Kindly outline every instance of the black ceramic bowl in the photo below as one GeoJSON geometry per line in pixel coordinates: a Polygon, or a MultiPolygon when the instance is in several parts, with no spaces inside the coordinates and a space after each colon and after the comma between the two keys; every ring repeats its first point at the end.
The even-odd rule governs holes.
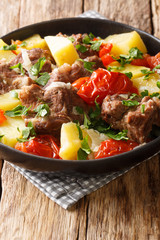
{"type": "MultiPolygon", "coordinates": [[[[0,154],[2,158],[12,163],[24,168],[37,171],[59,171],[76,173],[93,174],[97,174],[120,170],[133,165],[137,164],[159,152],[160,150],[160,137],[159,137],[150,142],[129,152],[114,156],[97,160],[74,161],[66,160],[59,160],[42,157],[24,153],[7,146],[0,143],[0,154]]],[[[144,42],[147,47],[149,53],[153,55],[160,51],[160,40],[140,30],[134,28],[127,25],[115,22],[108,20],[92,19],[86,18],[70,18],[64,19],[53,20],[35,24],[19,29],[8,34],[2,37],[5,42],[10,43],[10,39],[20,39],[22,40],[38,32],[42,37],[49,35],[54,35],[60,32],[67,34],[78,33],[89,33],[91,32],[98,36],[104,38],[111,34],[122,33],[131,31],[136,30],[141,36],[144,42]]]]}

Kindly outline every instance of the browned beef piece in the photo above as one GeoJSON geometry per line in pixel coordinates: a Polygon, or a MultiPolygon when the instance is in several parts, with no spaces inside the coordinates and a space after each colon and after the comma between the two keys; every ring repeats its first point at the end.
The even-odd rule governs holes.
{"type": "Polygon", "coordinates": [[[33,124],[37,133],[51,133],[58,136],[60,133],[60,129],[62,124],[68,122],[76,120],[78,120],[81,124],[83,120],[83,116],[78,114],[75,111],[75,106],[79,106],[85,110],[87,111],[88,107],[87,106],[81,98],[77,95],[75,90],[71,87],[50,87],[45,90],[43,90],[35,84],[31,84],[33,85],[26,87],[22,89],[20,95],[19,93],[20,101],[21,99],[23,105],[28,106],[26,107],[32,106],[30,113],[28,116],[24,116],[25,121],[26,125],[27,125],[30,120],[33,124]],[[48,116],[41,118],[43,117],[35,117],[36,113],[33,111],[38,105],[44,103],[48,104],[48,105],[50,109],[50,113],[48,116]],[[38,98],[38,103],[37,101],[38,98]]]}
{"type": "Polygon", "coordinates": [[[108,123],[115,129],[124,130],[124,129],[129,130],[127,134],[130,139],[139,143],[142,143],[146,141],[150,132],[151,132],[153,124],[160,125],[160,101],[158,98],[154,99],[147,96],[142,99],[139,97],[134,98],[134,100],[138,100],[139,104],[138,106],[130,107],[123,105],[122,100],[128,100],[130,97],[130,93],[127,97],[127,99],[121,95],[116,95],[118,94],[111,96],[107,96],[104,100],[102,104],[102,108],[101,115],[102,113],[102,118],[108,123]],[[142,110],[142,104],[144,108],[144,113],[142,110]]]}
{"type": "Polygon", "coordinates": [[[82,77],[89,76],[92,74],[84,68],[83,64],[84,63],[80,61],[76,61],[71,67],[69,64],[64,64],[58,68],[54,69],[50,75],[50,79],[45,87],[46,87],[52,83],[53,82],[63,82],[68,83],[68,82],[72,83],[73,82],[79,78],[82,77]]]}
{"type": "MultiPolygon", "coordinates": [[[[39,58],[45,57],[46,59],[46,61],[42,68],[41,72],[46,72],[50,73],[52,71],[51,62],[51,55],[50,57],[49,51],[38,48],[34,48],[30,50],[27,50],[28,55],[30,60],[33,66],[36,62],[37,62],[39,58]]],[[[10,66],[13,66],[19,63],[20,63],[24,64],[23,63],[22,53],[18,54],[10,63],[10,66]]]]}
{"type": "Polygon", "coordinates": [[[11,67],[10,63],[6,63],[5,61],[0,61],[0,94],[3,94],[11,90],[12,89],[17,89],[22,87],[23,86],[29,85],[33,83],[33,80],[27,76],[23,76],[15,71],[9,68],[11,67]]]}
{"type": "MultiPolygon", "coordinates": [[[[68,82],[72,83],[79,78],[83,77],[87,77],[91,75],[91,72],[90,72],[84,68],[84,63],[81,61],[77,60],[71,67],[69,64],[64,64],[58,68],[54,69],[50,75],[50,79],[45,87],[46,87],[52,83],[53,82],[63,82],[68,83],[68,82]]],[[[85,60],[85,61],[90,62],[95,62],[95,63],[92,68],[94,70],[95,70],[100,67],[103,67],[103,65],[100,58],[94,55],[95,56],[87,57],[85,60]]]]}
{"type": "Polygon", "coordinates": [[[33,85],[23,87],[19,94],[19,97],[22,103],[22,105],[26,106],[27,108],[31,106],[31,110],[34,110],[39,104],[43,102],[43,99],[44,91],[41,87],[36,84],[31,84],[33,85]]]}

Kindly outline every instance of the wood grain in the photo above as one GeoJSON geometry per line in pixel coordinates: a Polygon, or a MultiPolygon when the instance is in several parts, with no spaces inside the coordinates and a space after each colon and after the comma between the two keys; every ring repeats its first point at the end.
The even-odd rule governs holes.
{"type": "MultiPolygon", "coordinates": [[[[160,240],[160,234],[160,168],[159,157],[157,156],[148,161],[143,163],[123,176],[119,178],[95,192],[84,198],[68,211],[64,210],[48,198],[16,171],[7,163],[5,163],[2,172],[3,190],[2,199],[0,205],[0,240],[28,240],[32,239],[37,240],[67,240],[95,240],[160,240]]],[[[157,37],[160,32],[159,6],[159,0],[152,0],[150,5],[150,0],[112,0],[71,0],[61,0],[57,1],[48,0],[44,1],[40,0],[25,0],[9,1],[1,0],[0,9],[0,36],[16,28],[36,22],[61,17],[70,17],[79,15],[83,9],[86,11],[92,9],[102,14],[107,18],[118,21],[123,22],[142,29],[148,32],[154,32],[157,37]]]]}
{"type": "MultiPolygon", "coordinates": [[[[126,1],[122,0],[84,0],[85,5],[84,6],[84,10],[86,11],[90,9],[93,9],[97,11],[110,20],[122,22],[141,29],[145,31],[150,33],[151,31],[151,18],[150,20],[151,13],[150,4],[150,0],[130,0],[126,1]]],[[[159,0],[157,0],[158,3],[159,0]]]]}
{"type": "Polygon", "coordinates": [[[152,12],[153,26],[153,32],[156,37],[160,38],[160,1],[158,0],[152,0],[152,6],[151,4],[152,8],[152,12]]]}

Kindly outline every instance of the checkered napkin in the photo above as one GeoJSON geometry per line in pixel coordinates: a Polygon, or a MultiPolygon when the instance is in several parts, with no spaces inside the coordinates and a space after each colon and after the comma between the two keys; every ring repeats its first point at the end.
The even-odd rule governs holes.
{"type": "MultiPolygon", "coordinates": [[[[77,202],[80,199],[86,195],[98,189],[111,181],[119,176],[120,176],[127,172],[130,168],[122,171],[114,172],[103,175],[88,177],[76,176],[67,175],[63,173],[45,172],[38,172],[26,170],[24,169],[11,164],[11,165],[27,179],[52,200],[58,204],[65,209],[67,209],[77,202]]],[[[104,19],[104,17],[100,15],[96,12],[91,10],[86,12],[79,16],[82,17],[99,18],[104,19]]]]}

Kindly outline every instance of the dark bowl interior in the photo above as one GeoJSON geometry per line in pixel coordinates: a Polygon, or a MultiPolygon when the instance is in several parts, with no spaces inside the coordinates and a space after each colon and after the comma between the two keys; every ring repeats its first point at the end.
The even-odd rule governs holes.
{"type": "MultiPolygon", "coordinates": [[[[53,159],[31,155],[19,151],[0,143],[0,153],[2,158],[12,163],[24,168],[36,171],[60,171],[72,173],[94,174],[98,174],[115,171],[121,170],[127,167],[133,166],[152,156],[160,151],[160,137],[158,137],[150,142],[129,152],[114,156],[97,160],[74,161],[53,159]]],[[[64,33],[69,35],[73,33],[88,33],[92,32],[97,36],[104,38],[111,34],[122,33],[131,31],[136,30],[141,36],[144,42],[147,47],[149,53],[153,55],[160,51],[160,40],[142,31],[127,25],[115,22],[108,20],[94,19],[84,18],[70,18],[64,19],[53,20],[35,24],[19,29],[8,34],[2,37],[4,41],[10,44],[10,39],[18,39],[22,40],[38,32],[42,37],[49,35],[55,35],[60,32],[64,33]]]]}

